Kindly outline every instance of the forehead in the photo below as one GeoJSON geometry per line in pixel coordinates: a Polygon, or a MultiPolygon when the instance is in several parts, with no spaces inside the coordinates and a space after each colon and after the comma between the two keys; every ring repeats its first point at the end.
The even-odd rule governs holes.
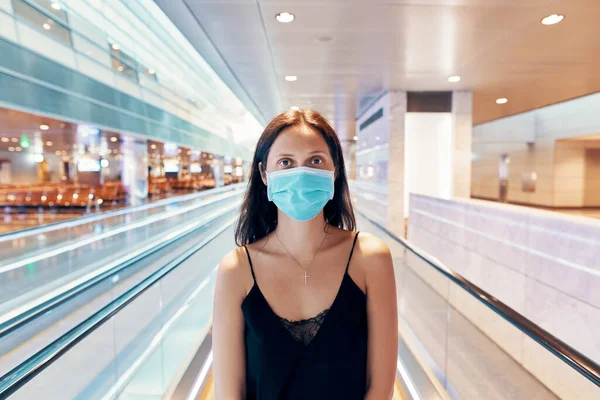
{"type": "Polygon", "coordinates": [[[303,125],[297,125],[283,129],[274,142],[269,153],[275,156],[280,153],[295,154],[301,154],[316,151],[322,151],[329,154],[329,148],[322,134],[309,126],[303,125]]]}

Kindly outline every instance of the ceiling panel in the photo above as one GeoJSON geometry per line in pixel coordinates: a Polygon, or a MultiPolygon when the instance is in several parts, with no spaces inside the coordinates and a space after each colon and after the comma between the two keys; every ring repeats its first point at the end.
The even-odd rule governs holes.
{"type": "Polygon", "coordinates": [[[600,90],[600,77],[595,68],[600,62],[600,26],[595,20],[600,13],[600,1],[594,0],[340,0],[278,0],[218,1],[186,0],[199,30],[203,30],[219,50],[230,70],[267,119],[290,105],[311,106],[328,114],[347,138],[353,136],[354,117],[385,90],[474,90],[474,122],[479,123],[591,93],[600,90]],[[565,20],[556,26],[543,26],[539,20],[552,13],[565,14],[565,20]],[[274,17],[280,11],[293,12],[297,17],[292,24],[279,24],[274,17]],[[448,83],[447,78],[455,73],[463,77],[459,84],[448,83]],[[508,104],[498,105],[494,101],[501,96],[509,98],[508,104]],[[284,75],[298,75],[297,82],[285,82],[284,75]],[[322,41],[325,36],[333,40],[322,41]]]}

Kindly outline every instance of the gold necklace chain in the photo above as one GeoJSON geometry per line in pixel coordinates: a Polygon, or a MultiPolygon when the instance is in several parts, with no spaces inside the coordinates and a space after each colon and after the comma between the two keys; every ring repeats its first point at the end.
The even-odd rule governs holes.
{"type": "Polygon", "coordinates": [[[302,267],[302,266],[297,260],[287,249],[283,244],[282,242],[275,231],[274,232],[276,237],[278,241],[287,254],[293,259],[304,272],[304,274],[302,277],[304,280],[304,284],[307,284],[307,278],[310,277],[307,273],[307,269],[309,268],[319,252],[328,234],[326,231],[323,239],[320,244],[310,261],[306,268],[302,267]]]}

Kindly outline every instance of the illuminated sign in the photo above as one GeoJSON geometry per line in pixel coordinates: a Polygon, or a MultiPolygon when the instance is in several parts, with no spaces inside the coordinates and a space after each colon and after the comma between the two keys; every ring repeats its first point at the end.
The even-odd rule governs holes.
{"type": "Polygon", "coordinates": [[[26,149],[30,147],[30,141],[29,139],[26,135],[22,135],[20,139],[20,147],[26,149]]]}
{"type": "Polygon", "coordinates": [[[88,125],[78,125],[77,128],[77,133],[83,136],[83,137],[87,137],[89,135],[96,135],[100,133],[100,129],[92,127],[88,125]]]}
{"type": "Polygon", "coordinates": [[[202,169],[202,168],[200,163],[194,163],[190,164],[190,172],[193,173],[200,173],[202,169]]]}
{"type": "Polygon", "coordinates": [[[80,158],[78,162],[77,167],[79,172],[99,172],[101,169],[101,165],[100,160],[95,158],[86,157],[84,158],[80,158]]]}
{"type": "Polygon", "coordinates": [[[164,164],[164,171],[167,173],[175,173],[179,172],[179,164],[178,162],[170,161],[165,161],[164,164]]]}

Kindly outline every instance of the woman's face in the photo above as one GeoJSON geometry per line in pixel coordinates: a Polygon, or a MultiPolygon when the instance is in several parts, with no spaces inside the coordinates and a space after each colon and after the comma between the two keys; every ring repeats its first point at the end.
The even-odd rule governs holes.
{"type": "MultiPolygon", "coordinates": [[[[266,165],[261,170],[269,173],[281,170],[304,166],[314,168],[333,171],[335,169],[332,157],[327,143],[321,134],[317,131],[304,125],[287,127],[280,133],[270,149],[266,165]]],[[[263,176],[263,181],[266,181],[265,176],[263,176]]]]}

